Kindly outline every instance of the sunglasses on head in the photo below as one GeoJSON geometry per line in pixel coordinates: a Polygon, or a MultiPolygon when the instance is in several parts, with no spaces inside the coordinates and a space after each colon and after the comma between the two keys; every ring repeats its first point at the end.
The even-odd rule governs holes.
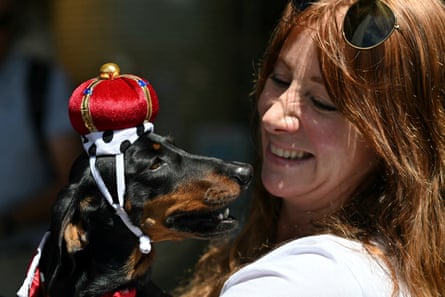
{"type": "MultiPolygon", "coordinates": [[[[375,48],[384,42],[392,34],[394,30],[398,28],[396,17],[392,10],[383,2],[379,0],[359,0],[349,8],[344,18],[343,27],[343,36],[347,43],[354,48],[364,50],[375,48]]],[[[293,7],[297,10],[302,11],[316,1],[292,0],[293,7]]]]}

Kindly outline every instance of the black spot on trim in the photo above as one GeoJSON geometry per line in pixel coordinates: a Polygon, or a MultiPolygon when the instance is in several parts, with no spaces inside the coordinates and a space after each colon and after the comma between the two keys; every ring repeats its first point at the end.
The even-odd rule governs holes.
{"type": "Polygon", "coordinates": [[[88,155],[93,156],[97,155],[96,154],[97,149],[95,144],[93,144],[88,150],[88,155]]]}
{"type": "Polygon", "coordinates": [[[131,142],[128,140],[126,140],[122,142],[120,146],[120,152],[123,153],[128,149],[129,146],[130,148],[131,142]]]}
{"type": "Polygon", "coordinates": [[[105,143],[110,143],[112,140],[114,136],[114,133],[111,129],[110,131],[106,131],[104,132],[102,137],[105,143]]]}

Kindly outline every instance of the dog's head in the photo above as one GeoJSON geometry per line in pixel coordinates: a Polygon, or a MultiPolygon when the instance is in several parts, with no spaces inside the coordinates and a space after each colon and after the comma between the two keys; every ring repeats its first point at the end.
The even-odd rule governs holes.
{"type": "MultiPolygon", "coordinates": [[[[189,154],[176,146],[167,138],[151,132],[143,135],[125,151],[125,176],[126,188],[124,209],[133,224],[138,227],[155,242],[166,240],[176,240],[191,238],[211,239],[226,235],[235,230],[238,224],[236,220],[228,215],[228,207],[250,183],[252,176],[252,168],[249,164],[223,161],[219,159],[189,154]]],[[[43,257],[43,269],[52,275],[53,286],[63,289],[69,280],[62,281],[62,276],[68,273],[71,279],[85,278],[85,267],[94,262],[94,275],[100,279],[123,270],[119,278],[131,279],[145,274],[151,261],[151,254],[147,256],[140,253],[138,247],[138,239],[128,229],[116,214],[114,208],[105,200],[91,175],[87,155],[83,155],[77,160],[72,169],[70,183],[61,193],[54,207],[50,239],[43,257]]],[[[115,192],[115,161],[113,157],[102,156],[97,158],[96,164],[110,192],[115,192]]],[[[104,281],[96,280],[96,287],[104,281]]],[[[88,274],[89,279],[94,278],[88,274]]]]}
{"type": "Polygon", "coordinates": [[[233,231],[238,225],[236,220],[229,216],[228,207],[250,183],[252,176],[252,167],[248,164],[233,162],[226,162],[215,158],[211,158],[190,154],[174,145],[170,139],[153,133],[148,133],[126,151],[126,176],[127,184],[126,203],[125,207],[135,223],[154,241],[173,240],[191,238],[211,239],[225,235],[233,231]]]}
{"type": "MultiPolygon", "coordinates": [[[[146,182],[154,182],[155,188],[153,199],[144,203],[144,212],[142,218],[142,228],[155,241],[179,239],[190,237],[209,239],[221,236],[231,232],[237,227],[237,221],[229,216],[228,204],[237,198],[243,189],[247,188],[252,176],[252,169],[250,165],[240,163],[226,162],[216,159],[188,154],[176,147],[167,139],[151,133],[144,141],[148,141],[150,148],[147,153],[148,169],[142,175],[146,182]]],[[[135,184],[134,190],[138,189],[141,185],[135,184]]],[[[135,192],[136,197],[141,195],[135,192]]],[[[135,172],[135,176],[140,174],[135,172]]],[[[130,190],[129,195],[133,195],[130,190]]]]}

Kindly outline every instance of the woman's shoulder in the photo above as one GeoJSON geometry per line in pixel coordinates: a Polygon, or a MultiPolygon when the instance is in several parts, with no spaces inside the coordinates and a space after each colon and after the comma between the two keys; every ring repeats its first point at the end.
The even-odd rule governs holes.
{"type": "Polygon", "coordinates": [[[267,261],[271,259],[280,258],[284,256],[313,255],[318,255],[330,259],[338,261],[344,258],[357,261],[362,261],[366,263],[370,262],[375,263],[380,263],[380,260],[375,256],[369,253],[362,242],[356,240],[348,239],[334,235],[328,234],[324,234],[318,235],[309,236],[289,241],[285,243],[273,250],[271,252],[257,261],[267,261]]]}
{"type": "Polygon", "coordinates": [[[275,249],[265,256],[241,269],[230,277],[223,288],[223,297],[248,295],[255,294],[261,296],[295,296],[298,292],[298,296],[352,296],[356,297],[381,296],[391,296],[393,286],[390,275],[383,261],[372,255],[366,250],[362,243],[332,235],[317,235],[294,240],[286,243],[275,249]]]}

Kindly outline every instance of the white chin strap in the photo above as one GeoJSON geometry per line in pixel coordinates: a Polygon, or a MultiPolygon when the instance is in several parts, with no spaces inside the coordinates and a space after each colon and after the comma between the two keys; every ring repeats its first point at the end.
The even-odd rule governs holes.
{"type": "Polygon", "coordinates": [[[145,122],[143,126],[104,132],[94,132],[84,135],[85,140],[83,144],[85,150],[89,155],[89,164],[92,175],[103,195],[116,212],[126,226],[133,234],[139,238],[139,248],[142,253],[149,254],[151,250],[151,241],[149,237],[142,232],[140,228],[132,223],[124,208],[125,182],[124,150],[130,145],[134,143],[142,134],[153,131],[153,124],[149,122],[145,122]],[[117,191],[118,203],[115,203],[96,166],[96,156],[115,155],[117,191]]]}

